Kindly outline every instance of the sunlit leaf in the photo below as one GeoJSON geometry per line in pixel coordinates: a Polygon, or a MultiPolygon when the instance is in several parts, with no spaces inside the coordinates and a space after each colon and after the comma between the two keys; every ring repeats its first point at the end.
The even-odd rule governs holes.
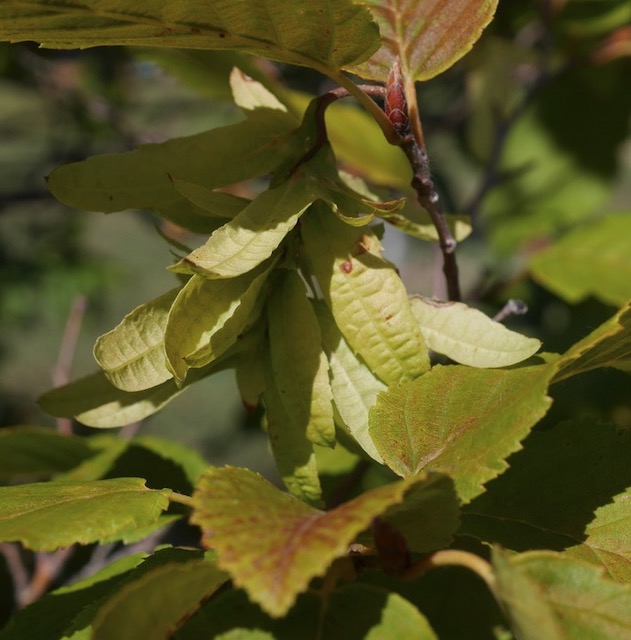
{"type": "Polygon", "coordinates": [[[205,368],[191,372],[183,386],[179,388],[173,380],[169,380],[156,387],[138,392],[126,392],[115,387],[108,381],[103,371],[79,379],[68,384],[44,393],[37,401],[44,411],[59,417],[73,417],[78,421],[91,427],[104,428],[118,427],[137,422],[155,413],[178,396],[191,384],[210,374],[233,366],[230,350],[225,356],[205,368]]]}
{"type": "Polygon", "coordinates": [[[383,462],[368,432],[368,423],[369,409],[375,404],[378,393],[387,388],[353,352],[336,325],[330,311],[324,304],[320,303],[315,306],[322,335],[322,343],[329,361],[333,399],[340,416],[350,433],[366,453],[379,462],[383,462]]]}
{"type": "Polygon", "coordinates": [[[170,309],[180,289],[178,287],[149,302],[142,304],[126,316],[117,327],[97,340],[94,349],[94,357],[110,382],[122,390],[131,392],[142,391],[159,385],[173,376],[165,364],[164,334],[170,309]]]}
{"type": "Polygon", "coordinates": [[[332,393],[328,375],[328,362],[321,345],[321,333],[314,310],[306,295],[305,285],[296,271],[283,271],[274,282],[267,304],[270,348],[273,381],[287,417],[292,422],[294,430],[304,430],[308,439],[315,444],[330,447],[335,445],[335,427],[333,419],[332,393]]]}
{"type": "Polygon", "coordinates": [[[172,267],[173,271],[180,273],[197,273],[209,278],[231,278],[248,272],[269,258],[287,234],[296,224],[300,216],[317,197],[315,188],[299,168],[288,180],[277,187],[266,190],[241,211],[235,218],[213,233],[205,245],[195,250],[181,261],[172,267]]]}
{"type": "Polygon", "coordinates": [[[462,532],[488,543],[492,542],[516,551],[539,549],[557,550],[604,567],[612,578],[631,583],[631,511],[628,506],[631,477],[628,461],[631,455],[631,433],[616,431],[613,426],[590,420],[566,422],[530,435],[523,449],[508,460],[510,467],[506,473],[487,485],[487,491],[464,508],[462,532]]]}
{"type": "Polygon", "coordinates": [[[153,1],[133,9],[115,0],[73,1],[56,8],[46,0],[34,0],[26,4],[15,1],[4,2],[0,11],[0,39],[12,41],[35,41],[52,48],[80,48],[108,45],[136,45],[158,47],[178,47],[192,49],[236,49],[284,62],[323,69],[336,68],[362,61],[379,46],[378,30],[367,10],[346,0],[216,0],[206,0],[194,4],[176,5],[153,1]]]}
{"type": "Polygon", "coordinates": [[[530,269],[533,276],[538,282],[569,302],[574,304],[591,295],[609,304],[621,305],[631,298],[631,260],[629,260],[629,239],[631,235],[631,211],[617,215],[609,215],[593,223],[578,227],[548,248],[534,255],[530,263],[530,269]]]}
{"type": "MultiPolygon", "coordinates": [[[[396,212],[390,212],[380,213],[380,216],[390,224],[410,236],[425,241],[435,242],[439,240],[438,233],[435,226],[427,212],[407,206],[402,213],[396,212]]],[[[460,242],[468,237],[472,231],[471,220],[466,216],[448,215],[445,216],[446,221],[455,240],[460,242]]]]}
{"type": "Polygon", "coordinates": [[[409,477],[423,470],[443,471],[453,478],[459,495],[465,503],[482,492],[482,485],[507,470],[506,458],[521,447],[520,443],[551,405],[545,391],[553,372],[547,365],[513,370],[486,370],[455,366],[437,366],[421,377],[413,381],[391,386],[388,391],[380,394],[370,416],[370,434],[385,463],[398,475],[409,477]]]}
{"type": "Polygon", "coordinates": [[[586,563],[563,557],[551,552],[534,552],[511,556],[496,549],[493,554],[493,564],[496,580],[496,591],[506,610],[513,630],[521,640],[564,640],[568,638],[602,639],[631,637],[631,586],[619,584],[604,578],[600,570],[586,563]]]}
{"type": "Polygon", "coordinates": [[[28,477],[42,478],[65,472],[79,465],[85,460],[93,456],[95,452],[86,441],[78,437],[63,435],[49,428],[30,426],[21,426],[17,427],[5,427],[0,430],[0,482],[28,477]]]}
{"type": "Polygon", "coordinates": [[[409,75],[415,80],[427,80],[447,69],[470,50],[492,18],[499,0],[365,0],[379,25],[382,38],[382,47],[364,63],[353,68],[353,72],[365,78],[385,82],[395,58],[399,57],[404,75],[409,75]]]}
{"type": "Polygon", "coordinates": [[[392,264],[381,257],[381,245],[371,229],[357,229],[343,223],[325,206],[313,206],[302,220],[301,230],[310,269],[317,278],[327,303],[341,332],[353,350],[360,354],[372,371],[388,384],[415,377],[427,370],[429,366],[428,352],[419,328],[410,308],[406,290],[392,264]]]}
{"type": "Polygon", "coordinates": [[[41,551],[50,551],[76,543],[87,544],[98,541],[104,543],[124,539],[129,532],[155,523],[168,506],[167,491],[148,490],[142,478],[119,478],[94,482],[53,482],[4,487],[0,487],[0,540],[5,541],[19,541],[28,548],[41,551]]]}
{"type": "Polygon", "coordinates": [[[253,320],[252,315],[259,294],[269,273],[270,264],[235,278],[210,280],[195,274],[180,291],[169,312],[164,338],[164,350],[167,360],[167,365],[178,381],[183,381],[190,367],[200,368],[212,362],[234,344],[239,336],[253,320]]]}
{"type": "Polygon", "coordinates": [[[48,187],[56,198],[69,205],[77,208],[108,213],[133,208],[161,211],[175,207],[184,200],[174,186],[170,176],[210,188],[224,186],[269,173],[285,158],[291,137],[287,135],[295,126],[295,120],[281,112],[269,110],[250,111],[245,121],[228,126],[158,144],[145,144],[130,152],[100,155],[80,162],[65,165],[52,172],[47,179],[48,187]]]}
{"type": "Polygon", "coordinates": [[[247,111],[259,108],[265,108],[287,112],[286,106],[270,91],[261,83],[248,76],[239,69],[235,67],[230,74],[229,80],[233,98],[235,103],[241,108],[247,111]]]}
{"type": "Polygon", "coordinates": [[[413,313],[418,321],[427,346],[434,351],[446,355],[458,363],[481,368],[488,368],[509,366],[525,360],[539,350],[541,342],[509,330],[501,324],[494,321],[483,313],[462,303],[454,302],[441,302],[415,295],[410,301],[413,313]]]}
{"type": "Polygon", "coordinates": [[[614,367],[622,370],[631,373],[631,300],[614,316],[572,347],[555,362],[557,373],[553,382],[560,381],[580,373],[603,367],[614,367]]]}
{"type": "Polygon", "coordinates": [[[243,587],[252,599],[274,618],[284,615],[295,601],[297,595],[306,589],[311,579],[324,573],[335,558],[344,555],[356,535],[368,526],[373,519],[389,507],[402,501],[407,491],[417,484],[421,485],[428,480],[424,475],[397,482],[371,491],[328,512],[319,511],[280,491],[257,474],[246,469],[225,467],[209,469],[203,476],[193,497],[195,505],[192,521],[203,529],[205,542],[217,551],[219,566],[229,573],[237,586],[243,587]]]}

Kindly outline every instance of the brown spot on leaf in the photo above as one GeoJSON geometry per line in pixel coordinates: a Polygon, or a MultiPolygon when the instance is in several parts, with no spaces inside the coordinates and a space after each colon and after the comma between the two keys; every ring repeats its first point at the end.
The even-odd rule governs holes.
{"type": "Polygon", "coordinates": [[[353,268],[352,260],[350,258],[341,263],[340,266],[340,270],[346,274],[351,273],[351,272],[353,268]]]}

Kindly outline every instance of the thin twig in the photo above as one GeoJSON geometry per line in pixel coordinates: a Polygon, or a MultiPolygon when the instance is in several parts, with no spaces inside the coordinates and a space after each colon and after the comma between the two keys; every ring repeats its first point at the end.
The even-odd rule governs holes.
{"type": "MultiPolygon", "coordinates": [[[[52,379],[54,387],[59,387],[67,384],[70,379],[71,370],[76,351],[77,344],[80,332],[87,306],[87,301],[85,295],[79,295],[74,298],[66,323],[59,350],[57,360],[52,371],[52,379]]],[[[56,422],[58,432],[65,434],[72,434],[72,420],[65,418],[58,418],[56,422]]]]}
{"type": "Polygon", "coordinates": [[[40,553],[36,554],[35,569],[27,586],[20,592],[17,604],[20,609],[42,597],[48,591],[64,569],[66,562],[74,549],[72,546],[65,549],[61,549],[53,553],[40,553]]]}
{"type": "Polygon", "coordinates": [[[21,595],[27,589],[29,582],[29,575],[23,561],[19,545],[8,543],[4,543],[0,545],[0,553],[4,556],[7,567],[13,583],[14,597],[14,602],[19,604],[21,595]]]}
{"type": "Polygon", "coordinates": [[[525,315],[528,311],[528,307],[526,303],[517,299],[509,299],[504,306],[492,319],[497,322],[502,322],[510,316],[518,315],[525,315]]]}

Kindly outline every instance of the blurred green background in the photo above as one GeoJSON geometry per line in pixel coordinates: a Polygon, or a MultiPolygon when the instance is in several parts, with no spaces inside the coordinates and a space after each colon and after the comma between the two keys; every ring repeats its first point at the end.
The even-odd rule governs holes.
{"type": "MultiPolygon", "coordinates": [[[[0,425],[55,423],[39,411],[34,399],[51,386],[66,326],[74,306],[85,300],[71,373],[73,379],[96,370],[91,350],[96,338],[116,325],[132,308],[174,286],[175,279],[166,270],[172,259],[168,244],[155,231],[156,220],[147,212],[128,212],[110,215],[73,211],[48,196],[44,178],[55,166],[99,153],[128,150],[143,142],[157,142],[234,122],[242,117],[231,101],[226,77],[235,60],[249,72],[296,89],[318,93],[329,87],[327,80],[307,70],[261,64],[233,55],[181,51],[143,52],[115,48],[61,53],[24,45],[0,46],[0,425]]],[[[445,74],[419,87],[419,98],[434,174],[450,212],[472,214],[475,233],[460,246],[459,259],[465,297],[493,316],[511,296],[528,302],[529,315],[508,320],[508,326],[543,339],[545,351],[562,351],[615,313],[615,306],[595,295],[573,304],[543,289],[528,276],[528,261],[533,252],[576,226],[611,212],[631,212],[631,142],[629,136],[631,76],[627,27],[631,21],[631,3],[617,1],[501,1],[496,20],[472,53],[445,74]]],[[[142,432],[170,436],[201,451],[210,462],[236,464],[271,474],[273,464],[257,419],[242,408],[231,371],[197,384],[142,426],[142,432]]],[[[631,428],[631,388],[623,373],[585,375],[560,385],[550,419],[572,414],[595,415],[631,428]]],[[[388,227],[385,239],[386,255],[397,264],[410,291],[432,296],[441,275],[436,249],[388,227]]],[[[165,229],[192,247],[204,241],[169,226],[165,229]]]]}

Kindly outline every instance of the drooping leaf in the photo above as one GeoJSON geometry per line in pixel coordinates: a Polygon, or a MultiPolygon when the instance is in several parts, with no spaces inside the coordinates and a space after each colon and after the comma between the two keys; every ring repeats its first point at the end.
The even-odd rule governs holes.
{"type": "Polygon", "coordinates": [[[631,300],[614,316],[572,347],[555,362],[557,372],[553,381],[558,382],[583,372],[603,367],[614,367],[627,372],[631,372],[631,300]]]}
{"type": "Polygon", "coordinates": [[[561,423],[552,428],[533,433],[526,442],[524,449],[509,458],[509,471],[487,485],[487,491],[464,508],[462,532],[488,543],[493,542],[511,550],[552,549],[600,565],[615,579],[631,583],[631,511],[628,507],[631,474],[628,463],[631,452],[631,436],[625,432],[618,432],[610,425],[584,420],[561,423]]]}
{"type": "Polygon", "coordinates": [[[76,543],[87,544],[94,542],[106,543],[125,539],[127,534],[157,522],[161,514],[168,506],[168,490],[148,490],[144,480],[139,478],[119,478],[94,482],[53,482],[5,487],[0,487],[0,540],[5,541],[20,541],[25,547],[40,551],[50,551],[76,543]]]}
{"type": "Polygon", "coordinates": [[[164,350],[167,360],[167,365],[179,383],[185,379],[190,367],[198,368],[208,365],[222,355],[236,342],[238,337],[255,318],[252,317],[258,297],[270,271],[271,265],[267,264],[235,278],[210,280],[195,274],[180,291],[169,312],[164,338],[164,350]]]}
{"type": "Polygon", "coordinates": [[[324,573],[335,558],[344,555],[356,535],[389,507],[402,501],[409,489],[428,480],[424,474],[373,490],[328,512],[319,511],[278,490],[257,474],[246,469],[225,467],[209,469],[200,480],[193,498],[195,505],[192,521],[203,529],[205,542],[217,551],[219,566],[230,574],[236,585],[244,588],[250,597],[273,617],[283,616],[295,601],[297,595],[306,589],[311,579],[324,573]]]}
{"type": "Polygon", "coordinates": [[[135,571],[139,576],[130,575],[99,609],[92,622],[93,637],[104,640],[134,640],[140,638],[159,640],[171,635],[188,617],[228,579],[227,575],[218,569],[214,561],[194,553],[178,550],[182,555],[181,559],[174,557],[172,561],[144,567],[144,571],[135,571]]]}
{"type": "Polygon", "coordinates": [[[375,403],[379,392],[386,390],[386,385],[377,378],[364,363],[355,355],[337,327],[329,309],[323,303],[314,305],[322,335],[322,343],[329,361],[333,399],[340,416],[350,433],[366,453],[379,462],[383,462],[368,432],[368,424],[369,410],[375,403]]]}
{"type": "Polygon", "coordinates": [[[353,68],[353,72],[364,78],[385,82],[395,59],[400,57],[403,74],[415,80],[427,80],[447,69],[470,50],[492,18],[499,0],[393,0],[366,0],[380,28],[382,47],[364,63],[353,68]]]}
{"type": "Polygon", "coordinates": [[[306,295],[305,285],[296,271],[283,271],[274,282],[267,304],[270,348],[273,381],[287,417],[293,424],[292,429],[304,431],[308,439],[315,444],[330,447],[335,445],[335,427],[333,419],[332,393],[328,375],[328,363],[322,348],[321,333],[314,310],[306,295]]]}
{"type": "Polygon", "coordinates": [[[0,482],[15,481],[20,478],[44,478],[68,471],[93,456],[95,452],[84,439],[78,437],[63,435],[49,428],[30,426],[20,426],[18,427],[6,427],[0,430],[0,482]]]}
{"type": "Polygon", "coordinates": [[[422,470],[444,471],[453,478],[460,498],[466,503],[482,492],[482,485],[507,470],[506,457],[520,448],[520,443],[548,409],[550,401],[545,392],[554,370],[546,366],[531,367],[513,370],[496,370],[474,369],[456,365],[435,367],[429,372],[413,381],[391,386],[388,391],[380,394],[370,416],[370,434],[385,463],[397,474],[404,477],[412,476],[422,470]]]}
{"type": "Polygon", "coordinates": [[[588,296],[592,295],[609,304],[621,305],[631,298],[631,265],[628,240],[631,235],[631,211],[616,215],[608,215],[593,223],[578,227],[548,248],[534,255],[530,263],[530,270],[534,278],[541,284],[571,303],[576,303],[588,296]]]}
{"type": "Polygon", "coordinates": [[[495,549],[493,559],[497,593],[508,613],[512,629],[519,638],[525,640],[564,640],[568,638],[603,639],[631,637],[631,586],[619,584],[604,578],[600,570],[586,563],[563,557],[551,552],[534,552],[511,556],[495,549]]]}
{"type": "Polygon", "coordinates": [[[287,234],[296,224],[300,216],[317,197],[314,186],[299,169],[285,182],[264,192],[256,198],[232,220],[213,233],[207,242],[171,268],[176,273],[198,273],[207,278],[231,278],[248,272],[269,258],[287,234]]]}
{"type": "Polygon", "coordinates": [[[367,57],[378,47],[379,41],[377,28],[366,9],[347,0],[284,1],[244,0],[207,0],[191,5],[181,6],[154,2],[135,9],[114,0],[97,0],[89,3],[75,0],[60,7],[53,6],[46,0],[34,0],[26,5],[20,2],[5,2],[0,13],[0,39],[14,42],[27,40],[39,42],[47,48],[80,48],[108,45],[134,45],[158,47],[179,47],[187,49],[233,49],[297,65],[313,67],[320,70],[335,69],[359,62],[367,57]]]}
{"type": "Polygon", "coordinates": [[[111,212],[134,208],[162,211],[176,206],[184,200],[175,187],[170,176],[210,188],[224,186],[269,173],[285,158],[291,138],[287,135],[295,126],[295,121],[285,113],[269,110],[259,110],[248,113],[244,122],[157,144],[145,144],[130,152],[96,156],[80,162],[64,165],[51,173],[46,183],[55,197],[68,205],[87,210],[111,212]]]}
{"type": "Polygon", "coordinates": [[[283,402],[275,383],[269,349],[264,355],[265,381],[263,400],[266,413],[266,424],[271,448],[278,472],[288,490],[294,495],[310,504],[321,506],[321,486],[318,474],[314,445],[308,438],[304,425],[298,425],[287,413],[283,402]]]}
{"type": "Polygon", "coordinates": [[[458,363],[480,368],[489,368],[509,366],[522,361],[533,355],[541,347],[541,342],[509,330],[501,324],[494,321],[483,313],[462,303],[454,302],[441,302],[415,295],[410,301],[413,312],[418,322],[426,343],[429,348],[450,358],[458,363]]]}
{"type": "Polygon", "coordinates": [[[388,384],[419,376],[429,368],[428,353],[419,328],[410,308],[405,288],[393,266],[381,257],[381,248],[379,242],[371,229],[357,229],[345,224],[335,217],[327,206],[313,206],[301,222],[301,231],[309,267],[318,280],[326,301],[342,334],[353,350],[361,356],[372,371],[388,384]]]}
{"type": "Polygon", "coordinates": [[[140,421],[155,413],[178,396],[191,384],[211,374],[233,366],[232,352],[238,352],[238,348],[233,348],[216,361],[207,367],[191,372],[183,386],[179,388],[173,380],[169,380],[156,387],[138,392],[128,392],[120,390],[109,382],[102,371],[79,379],[63,386],[44,393],[38,400],[40,407],[45,411],[55,416],[73,418],[88,426],[99,428],[120,427],[140,421]]]}
{"type": "Polygon", "coordinates": [[[263,330],[267,327],[262,322],[252,330],[254,332],[259,329],[258,339],[253,342],[251,348],[242,352],[235,364],[236,381],[243,404],[247,411],[253,411],[258,405],[265,388],[266,380],[266,360],[268,351],[267,338],[263,330]]]}
{"type": "Polygon", "coordinates": [[[171,378],[172,374],[165,364],[164,335],[170,309],[181,288],[177,287],[149,302],[142,304],[126,316],[118,326],[98,339],[94,348],[94,357],[110,382],[119,389],[131,392],[143,391],[157,386],[171,378]]]}

